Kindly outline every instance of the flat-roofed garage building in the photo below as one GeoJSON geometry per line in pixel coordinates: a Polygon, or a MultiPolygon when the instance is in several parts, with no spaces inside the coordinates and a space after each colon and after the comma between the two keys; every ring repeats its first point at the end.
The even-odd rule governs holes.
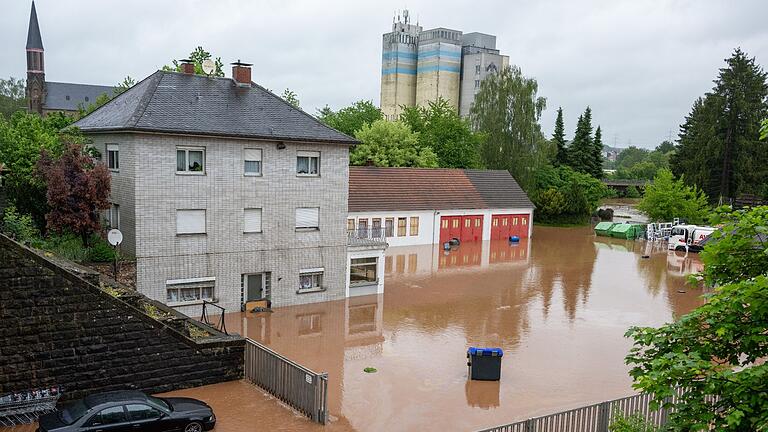
{"type": "Polygon", "coordinates": [[[524,238],[531,237],[534,205],[512,176],[507,171],[495,170],[359,167],[350,167],[347,230],[359,234],[376,236],[383,235],[390,246],[400,246],[442,243],[456,237],[462,242],[471,242],[506,239],[514,235],[524,238]]]}

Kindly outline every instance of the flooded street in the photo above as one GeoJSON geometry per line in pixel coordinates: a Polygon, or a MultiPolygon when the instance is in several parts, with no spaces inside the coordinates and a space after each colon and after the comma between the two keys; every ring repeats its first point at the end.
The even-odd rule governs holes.
{"type": "MultiPolygon", "coordinates": [[[[631,383],[623,360],[631,344],[623,335],[631,325],[658,325],[684,314],[701,303],[700,290],[685,286],[685,275],[702,268],[697,255],[668,254],[665,249],[647,247],[647,243],[593,236],[591,228],[553,228],[536,226],[533,238],[514,246],[507,243],[464,244],[449,253],[432,246],[389,248],[385,264],[386,280],[384,295],[352,298],[341,301],[275,309],[273,313],[229,315],[227,329],[259,341],[314,370],[329,373],[329,409],[332,414],[330,430],[380,431],[433,430],[469,431],[632,394],[631,383]],[[465,350],[470,346],[502,347],[504,352],[501,382],[468,382],[465,350]],[[362,372],[365,367],[377,368],[375,373],[362,372]]],[[[226,424],[224,418],[252,410],[239,404],[245,399],[266,399],[260,391],[243,390],[244,383],[231,384],[227,403],[213,404],[220,421],[218,430],[242,430],[236,421],[226,424]]],[[[264,409],[264,416],[253,417],[256,424],[280,424],[279,430],[314,430],[318,427],[282,409],[264,409]]],[[[210,386],[213,390],[191,389],[183,393],[208,400],[227,393],[223,387],[210,386]]]]}

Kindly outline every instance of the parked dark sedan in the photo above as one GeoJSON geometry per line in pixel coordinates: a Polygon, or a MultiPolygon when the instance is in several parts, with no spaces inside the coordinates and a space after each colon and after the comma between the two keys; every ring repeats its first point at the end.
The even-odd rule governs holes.
{"type": "Polygon", "coordinates": [[[84,398],[62,406],[54,412],[40,416],[38,432],[73,432],[77,431],[102,432],[146,431],[151,432],[177,431],[182,432],[197,432],[208,431],[214,428],[216,420],[212,409],[204,402],[189,398],[161,398],[147,395],[138,391],[117,391],[90,395],[84,398]]]}

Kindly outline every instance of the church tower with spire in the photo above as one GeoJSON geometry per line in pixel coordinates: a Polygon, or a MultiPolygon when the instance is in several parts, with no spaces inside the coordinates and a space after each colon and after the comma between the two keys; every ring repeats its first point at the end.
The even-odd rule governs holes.
{"type": "Polygon", "coordinates": [[[43,115],[43,107],[46,95],[46,90],[44,64],[44,50],[38,22],[34,0],[32,1],[31,11],[28,32],[26,47],[27,65],[27,79],[26,94],[28,101],[28,110],[43,115]]]}

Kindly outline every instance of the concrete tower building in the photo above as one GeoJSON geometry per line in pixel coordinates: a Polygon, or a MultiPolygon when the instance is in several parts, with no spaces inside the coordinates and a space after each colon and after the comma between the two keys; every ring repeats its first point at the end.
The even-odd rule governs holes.
{"type": "Polygon", "coordinates": [[[459,112],[461,116],[468,116],[475,97],[480,88],[481,82],[489,75],[497,72],[509,65],[509,57],[501,54],[496,48],[496,37],[488,34],[474,32],[462,35],[462,65],[459,106],[459,112]]]}
{"type": "Polygon", "coordinates": [[[402,15],[397,15],[397,21],[393,17],[392,31],[383,35],[382,71],[381,82],[381,110],[387,120],[395,120],[400,116],[401,106],[413,106],[416,102],[418,39],[422,28],[418,24],[414,25],[410,23],[410,17],[408,11],[404,10],[402,15]]]}
{"type": "Polygon", "coordinates": [[[459,90],[462,55],[461,39],[462,35],[461,31],[444,28],[437,28],[424,31],[419,35],[418,50],[418,60],[416,86],[416,106],[427,106],[429,102],[435,101],[439,98],[445,99],[453,108],[458,109],[459,99],[459,90]]]}
{"type": "Polygon", "coordinates": [[[426,106],[442,97],[462,116],[468,116],[481,83],[488,75],[500,71],[509,64],[508,56],[501,55],[496,46],[496,36],[476,32],[464,34],[460,31],[441,27],[425,30],[417,24],[411,25],[408,11],[404,11],[402,17],[398,15],[397,20],[393,19],[392,32],[383,34],[382,71],[380,109],[387,120],[397,120],[404,106],[426,106]]]}

